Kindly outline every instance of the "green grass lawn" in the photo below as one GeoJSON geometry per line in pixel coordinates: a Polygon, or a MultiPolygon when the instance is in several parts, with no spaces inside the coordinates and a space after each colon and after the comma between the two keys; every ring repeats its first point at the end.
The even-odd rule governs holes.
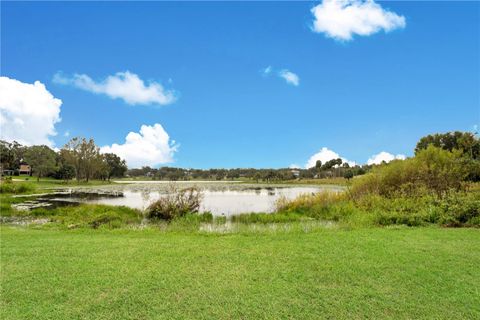
{"type": "Polygon", "coordinates": [[[1,231],[1,319],[251,319],[386,318],[479,319],[480,312],[480,229],[408,228],[380,228],[349,230],[327,229],[309,233],[296,232],[216,235],[212,234],[161,232],[157,230],[130,231],[124,230],[39,230],[2,226],[1,231]]]}

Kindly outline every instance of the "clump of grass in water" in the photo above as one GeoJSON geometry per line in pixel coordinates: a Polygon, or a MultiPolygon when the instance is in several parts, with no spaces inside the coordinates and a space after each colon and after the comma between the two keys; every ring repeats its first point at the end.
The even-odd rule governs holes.
{"type": "Polygon", "coordinates": [[[176,218],[183,217],[190,213],[198,213],[203,195],[200,190],[196,187],[185,188],[180,190],[175,184],[171,184],[168,189],[166,195],[151,204],[147,209],[147,218],[160,219],[170,221],[176,218]]]}

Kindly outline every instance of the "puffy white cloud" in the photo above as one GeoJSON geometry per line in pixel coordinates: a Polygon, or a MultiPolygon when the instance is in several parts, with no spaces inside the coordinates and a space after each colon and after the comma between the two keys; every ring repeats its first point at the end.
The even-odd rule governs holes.
{"type": "Polygon", "coordinates": [[[282,70],[278,73],[279,77],[283,78],[287,83],[296,86],[300,85],[299,84],[300,79],[299,79],[298,75],[286,69],[285,69],[283,70],[282,70]]]}
{"type": "Polygon", "coordinates": [[[26,83],[6,77],[0,77],[0,139],[10,141],[15,140],[20,143],[25,145],[42,144],[50,146],[54,144],[49,138],[56,135],[55,124],[60,121],[60,109],[62,101],[54,97],[41,82],[36,81],[32,84],[26,83]]]}
{"type": "Polygon", "coordinates": [[[115,75],[111,75],[102,81],[96,82],[86,74],[75,74],[71,77],[67,77],[59,73],[55,74],[53,81],[58,84],[69,85],[79,88],[83,90],[98,94],[104,94],[114,99],[118,98],[123,100],[128,104],[132,105],[147,104],[155,104],[164,105],[173,103],[176,99],[174,91],[164,89],[162,85],[156,82],[151,82],[146,85],[142,79],[137,75],[128,71],[115,73],[115,75]]]}
{"type": "Polygon", "coordinates": [[[345,164],[345,162],[352,166],[356,164],[354,161],[350,161],[342,157],[337,153],[325,147],[323,147],[319,152],[311,156],[308,160],[305,166],[307,169],[315,166],[316,165],[316,161],[319,160],[324,164],[328,161],[334,159],[340,158],[345,164]]]}
{"type": "Polygon", "coordinates": [[[113,144],[110,146],[105,146],[101,148],[101,153],[114,153],[126,160],[127,164],[130,168],[145,166],[155,166],[161,164],[173,162],[173,157],[178,148],[175,141],[171,141],[169,135],[160,124],[157,123],[152,126],[142,125],[139,133],[135,132],[130,132],[126,137],[124,144],[113,144]]]}
{"type": "Polygon", "coordinates": [[[372,0],[323,0],[322,3],[311,9],[314,19],[312,30],[319,33],[325,33],[327,37],[342,41],[347,41],[352,40],[353,35],[367,36],[378,32],[382,30],[388,32],[398,28],[403,28],[406,26],[405,17],[384,9],[372,0]]]}
{"type": "Polygon", "coordinates": [[[299,165],[295,164],[292,164],[288,167],[291,169],[300,169],[301,167],[299,165]]]}
{"type": "Polygon", "coordinates": [[[367,162],[368,165],[377,164],[382,164],[380,163],[385,162],[387,163],[393,160],[397,159],[402,160],[406,159],[406,155],[400,154],[394,155],[384,151],[381,152],[369,158],[367,162]]]}

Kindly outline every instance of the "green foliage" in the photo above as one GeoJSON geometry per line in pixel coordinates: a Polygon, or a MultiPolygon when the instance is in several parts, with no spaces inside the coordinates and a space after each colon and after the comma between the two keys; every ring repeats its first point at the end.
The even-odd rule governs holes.
{"type": "Polygon", "coordinates": [[[453,195],[441,200],[439,205],[441,209],[441,215],[439,219],[439,223],[446,226],[460,227],[461,226],[473,226],[480,227],[480,193],[472,192],[453,195]]]}
{"type": "Polygon", "coordinates": [[[169,189],[166,195],[161,197],[161,198],[150,205],[147,209],[147,216],[150,218],[166,220],[168,221],[180,217],[184,216],[190,213],[195,213],[199,211],[202,195],[199,189],[194,187],[178,190],[176,186],[172,184],[169,189]]]}
{"type": "Polygon", "coordinates": [[[127,170],[127,166],[125,160],[123,160],[118,156],[116,154],[110,153],[107,153],[103,154],[104,161],[107,165],[107,179],[110,179],[112,177],[123,177],[125,173],[127,170]]]}
{"type": "Polygon", "coordinates": [[[55,174],[54,178],[61,180],[68,181],[74,178],[75,176],[75,168],[71,165],[67,163],[65,163],[61,165],[55,174]]]}
{"type": "Polygon", "coordinates": [[[1,140],[0,141],[0,164],[2,165],[3,169],[7,169],[14,170],[18,169],[21,161],[24,157],[25,151],[25,147],[19,144],[18,142],[14,141],[11,143],[1,140]]]}
{"type": "Polygon", "coordinates": [[[435,193],[440,196],[444,195],[451,190],[459,190],[463,187],[462,182],[468,175],[468,169],[464,164],[463,159],[458,151],[450,152],[430,145],[424,150],[419,151],[417,155],[413,158],[402,160],[396,160],[389,163],[376,167],[368,174],[355,180],[352,187],[351,194],[356,198],[360,197],[367,194],[376,194],[388,197],[394,197],[400,194],[412,196],[418,195],[427,192],[435,193]]]}
{"type": "Polygon", "coordinates": [[[84,179],[87,181],[94,176],[94,175],[99,169],[99,164],[101,163],[100,152],[93,139],[88,140],[84,138],[76,137],[70,140],[61,150],[60,154],[65,163],[67,163],[75,168],[75,171],[77,180],[84,179]]]}
{"type": "Polygon", "coordinates": [[[328,161],[324,164],[321,167],[322,170],[328,170],[336,166],[340,166],[342,163],[342,159],[338,158],[337,159],[333,159],[328,161]]]}
{"type": "MultiPolygon", "coordinates": [[[[214,218],[211,212],[205,212],[203,213],[188,213],[182,216],[176,217],[168,222],[168,226],[166,226],[164,230],[176,232],[197,232],[202,224],[207,223],[214,223],[214,218]]],[[[155,223],[155,221],[152,222],[155,223]]]]}
{"type": "Polygon", "coordinates": [[[25,154],[25,161],[31,166],[33,173],[37,176],[37,180],[49,174],[54,172],[56,168],[56,153],[46,145],[39,146],[35,146],[27,147],[25,154]]]}
{"type": "Polygon", "coordinates": [[[417,154],[422,150],[427,149],[431,145],[449,151],[459,150],[461,154],[472,159],[480,159],[480,140],[475,134],[468,132],[464,132],[456,131],[454,132],[449,132],[442,134],[434,134],[425,136],[420,139],[416,146],[415,150],[415,154],[417,154]]]}
{"type": "MultiPolygon", "coordinates": [[[[449,227],[480,227],[480,191],[474,191],[462,191],[450,192],[441,197],[434,193],[425,192],[415,196],[399,193],[394,197],[386,197],[379,194],[368,193],[358,197],[352,198],[347,194],[320,193],[315,195],[305,195],[293,200],[283,200],[279,202],[276,216],[289,213],[296,215],[298,220],[304,217],[337,222],[347,226],[365,226],[376,225],[380,226],[395,225],[420,226],[431,224],[436,224],[449,227]]],[[[244,219],[245,223],[250,220],[244,219]]]]}
{"type": "Polygon", "coordinates": [[[72,206],[60,207],[52,209],[42,208],[35,209],[31,211],[31,215],[37,217],[48,217],[52,222],[60,224],[68,228],[108,228],[113,229],[132,224],[136,224],[140,223],[142,216],[141,212],[137,210],[122,206],[114,207],[103,205],[89,205],[83,204],[78,206],[72,206]]]}
{"type": "Polygon", "coordinates": [[[281,199],[277,204],[277,214],[295,214],[314,219],[338,222],[345,224],[351,224],[352,221],[357,220],[363,220],[358,217],[366,214],[365,212],[355,206],[353,202],[350,201],[345,193],[325,192],[321,192],[313,195],[303,195],[293,200],[289,200],[281,199]]]}
{"type": "Polygon", "coordinates": [[[344,178],[348,180],[354,177],[354,174],[352,170],[347,170],[346,172],[345,170],[344,177],[344,178]]]}
{"type": "Polygon", "coordinates": [[[305,216],[295,212],[285,212],[280,212],[268,214],[269,213],[249,213],[231,216],[231,222],[250,224],[251,223],[260,223],[264,224],[271,223],[284,223],[297,221],[304,220],[305,216]]]}
{"type": "Polygon", "coordinates": [[[20,183],[14,182],[16,183],[10,182],[1,182],[0,185],[0,193],[4,194],[18,194],[29,193],[35,190],[35,186],[33,184],[27,183],[20,183]]]}

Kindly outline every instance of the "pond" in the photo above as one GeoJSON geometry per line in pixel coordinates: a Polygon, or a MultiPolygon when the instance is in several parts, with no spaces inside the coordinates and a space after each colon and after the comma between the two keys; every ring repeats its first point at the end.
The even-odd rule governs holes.
{"type": "MultiPolygon", "coordinates": [[[[191,182],[175,183],[179,189],[195,186],[200,189],[203,194],[200,211],[209,211],[214,215],[219,216],[223,215],[228,216],[242,213],[257,212],[273,212],[278,199],[282,197],[293,199],[303,194],[311,194],[327,190],[338,192],[343,188],[336,186],[291,186],[285,185],[281,186],[250,184],[198,182],[191,182]]],[[[44,198],[48,203],[86,203],[124,206],[144,210],[154,201],[165,195],[172,183],[150,183],[117,184],[104,186],[97,188],[78,188],[66,190],[44,198]]]]}

